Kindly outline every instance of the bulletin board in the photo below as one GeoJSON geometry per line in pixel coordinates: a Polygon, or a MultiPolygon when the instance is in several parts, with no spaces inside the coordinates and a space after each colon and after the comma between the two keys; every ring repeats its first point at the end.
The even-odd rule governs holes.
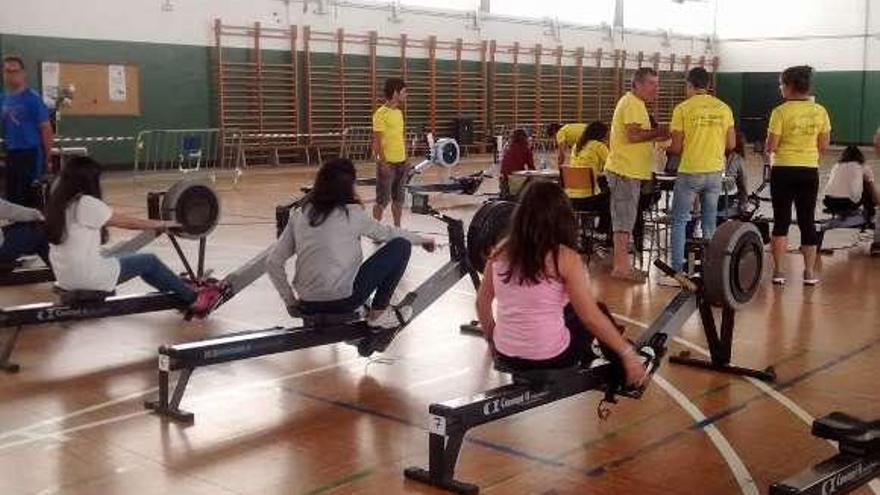
{"type": "Polygon", "coordinates": [[[74,87],[74,96],[70,104],[63,111],[64,115],[91,116],[140,116],[140,76],[138,67],[130,64],[111,64],[60,62],[42,62],[42,86],[44,99],[52,101],[58,93],[58,88],[74,87]]]}

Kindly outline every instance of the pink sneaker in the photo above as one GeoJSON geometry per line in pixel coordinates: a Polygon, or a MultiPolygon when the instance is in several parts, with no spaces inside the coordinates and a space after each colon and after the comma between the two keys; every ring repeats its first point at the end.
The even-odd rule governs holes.
{"type": "Polygon", "coordinates": [[[220,299],[224,291],[224,286],[221,284],[206,284],[198,289],[196,299],[189,308],[193,315],[199,318],[204,318],[212,311],[220,299]]]}

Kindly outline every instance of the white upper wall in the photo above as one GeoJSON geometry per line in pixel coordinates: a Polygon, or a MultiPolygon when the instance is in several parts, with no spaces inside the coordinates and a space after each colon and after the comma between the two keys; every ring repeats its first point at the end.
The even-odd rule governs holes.
{"type": "MultiPolygon", "coordinates": [[[[557,27],[548,20],[490,16],[481,20],[475,30],[473,14],[465,11],[438,10],[432,13],[423,8],[403,7],[394,20],[387,3],[344,1],[328,2],[324,13],[316,13],[316,3],[312,2],[305,13],[301,0],[130,0],[30,0],[5,4],[0,11],[0,33],[74,38],[180,44],[205,46],[214,44],[213,19],[220,18],[227,25],[244,25],[259,21],[265,27],[283,27],[289,25],[310,25],[313,30],[330,31],[340,28],[353,33],[365,33],[374,29],[382,36],[397,36],[405,32],[411,39],[423,39],[432,34],[443,40],[461,38],[466,41],[496,40],[500,43],[519,42],[527,47],[539,43],[546,47],[561,45],[568,49],[583,47],[587,50],[621,48],[632,52],[643,51],[648,55],[655,53],[713,57],[706,38],[674,36],[667,40],[659,31],[610,36],[608,28],[577,26],[560,15],[557,27]]],[[[313,49],[333,49],[316,44],[313,49]]],[[[277,42],[278,48],[284,48],[283,42],[277,42]]]]}
{"type": "Polygon", "coordinates": [[[718,0],[717,19],[718,50],[721,61],[720,71],[729,72],[752,71],[778,71],[789,65],[808,64],[820,70],[880,70],[880,0],[718,0]],[[866,6],[870,12],[866,18],[866,6]],[[868,35],[866,48],[866,26],[868,35]]]}

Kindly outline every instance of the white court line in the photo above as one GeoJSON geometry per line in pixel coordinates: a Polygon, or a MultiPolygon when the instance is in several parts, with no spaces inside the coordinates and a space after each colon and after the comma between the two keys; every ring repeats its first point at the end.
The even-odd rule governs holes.
{"type": "MultiPolygon", "coordinates": [[[[815,419],[814,417],[785,395],[760,380],[750,377],[743,377],[754,386],[781,404],[810,427],[815,419]]],[[[706,357],[710,357],[710,353],[705,349],[699,346],[679,337],[674,337],[675,341],[697,352],[706,357]]],[[[868,483],[868,487],[876,494],[880,495],[880,481],[874,479],[868,483]]],[[[826,440],[829,444],[837,449],[838,447],[836,443],[830,440],[826,440]]]]}
{"type": "MultiPolygon", "coordinates": [[[[714,424],[707,424],[701,428],[708,436],[728,465],[741,489],[742,493],[749,495],[760,495],[757,485],[741,459],[727,440],[714,424]]],[[[688,399],[684,394],[659,375],[655,375],[653,380],[661,388],[683,409],[698,423],[706,421],[706,417],[695,404],[688,399]]]]}
{"type": "MultiPolygon", "coordinates": [[[[236,394],[240,392],[263,388],[267,388],[273,384],[360,362],[369,362],[364,358],[359,356],[347,360],[281,376],[266,379],[234,387],[231,389],[221,390],[192,398],[189,402],[193,404],[201,403],[236,394]]],[[[18,446],[55,438],[72,432],[76,432],[150,414],[151,411],[144,410],[135,413],[131,413],[44,434],[28,434],[27,438],[21,440],[0,444],[0,451],[18,446]]],[[[54,418],[17,430],[18,432],[27,431],[60,421],[66,417],[77,416],[106,407],[106,403],[102,403],[69,414],[59,418],[54,418]]],[[[409,359],[426,354],[434,354],[442,350],[447,350],[466,345],[467,341],[461,340],[452,344],[432,348],[406,356],[400,356],[409,359]]],[[[108,402],[116,403],[148,394],[150,390],[108,402]]]]}
{"type": "MultiPolygon", "coordinates": [[[[150,389],[145,390],[107,401],[80,409],[67,414],[51,418],[0,434],[0,439],[16,436],[23,436],[30,437],[30,432],[36,429],[58,423],[125,402],[145,396],[158,391],[158,386],[150,389]]],[[[42,438],[45,435],[37,435],[42,438]]],[[[4,448],[0,445],[0,449],[4,448]]]]}
{"type": "Polygon", "coordinates": [[[422,387],[431,384],[440,382],[445,381],[454,377],[460,376],[465,374],[471,371],[472,367],[465,367],[465,368],[450,374],[439,376],[413,383],[405,387],[406,390],[410,390],[422,387]]]}

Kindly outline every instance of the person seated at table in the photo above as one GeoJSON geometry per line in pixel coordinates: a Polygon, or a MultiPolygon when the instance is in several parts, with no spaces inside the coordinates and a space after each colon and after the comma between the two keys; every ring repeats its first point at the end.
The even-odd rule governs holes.
{"type": "Polygon", "coordinates": [[[586,127],[573,148],[570,166],[572,168],[588,168],[592,170],[591,183],[585,185],[588,187],[573,187],[567,184],[564,191],[571,201],[575,210],[598,211],[600,215],[599,231],[607,233],[610,229],[610,206],[607,193],[607,184],[603,186],[604,179],[602,174],[609,152],[606,142],[609,130],[607,125],[599,121],[593,121],[586,127]]]}
{"type": "Polygon", "coordinates": [[[35,255],[39,256],[48,267],[49,265],[49,247],[44,228],[36,222],[44,221],[42,213],[35,209],[18,205],[0,198],[0,220],[7,223],[0,231],[0,271],[8,271],[14,269],[16,261],[22,256],[35,255]]]}
{"type": "Polygon", "coordinates": [[[495,354],[497,362],[515,370],[558,369],[590,364],[590,342],[595,338],[619,356],[628,385],[641,385],[647,378],[647,371],[634,348],[622,335],[597,304],[588,272],[576,249],[575,217],[570,203],[559,185],[549,181],[534,181],[525,187],[512,217],[510,231],[495,249],[487,262],[477,296],[477,314],[485,336],[495,354]],[[498,306],[493,314],[493,301],[498,306]]]}
{"type": "Polygon", "coordinates": [[[510,189],[509,178],[510,174],[518,171],[535,169],[534,158],[527,133],[522,129],[516,129],[511,133],[510,140],[504,151],[501,162],[500,181],[502,196],[507,197],[510,195],[510,189]]]}

